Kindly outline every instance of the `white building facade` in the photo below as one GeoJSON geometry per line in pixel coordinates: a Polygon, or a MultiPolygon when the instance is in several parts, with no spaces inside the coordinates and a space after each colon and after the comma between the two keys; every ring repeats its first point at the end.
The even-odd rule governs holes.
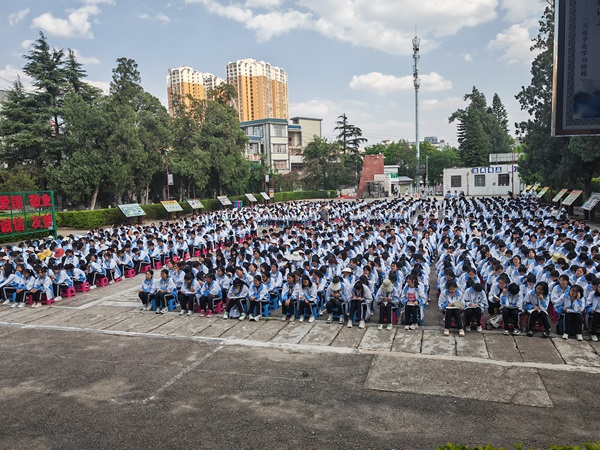
{"type": "Polygon", "coordinates": [[[507,164],[505,165],[492,165],[485,167],[463,168],[456,168],[444,169],[443,176],[444,192],[450,190],[453,194],[455,191],[471,196],[495,196],[506,195],[510,192],[517,194],[521,192],[521,181],[518,174],[518,165],[507,164]]]}

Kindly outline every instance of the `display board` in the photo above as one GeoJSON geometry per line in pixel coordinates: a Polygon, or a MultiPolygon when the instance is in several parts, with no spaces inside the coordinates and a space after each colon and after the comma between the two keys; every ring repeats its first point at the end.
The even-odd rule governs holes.
{"type": "Polygon", "coordinates": [[[554,198],[552,200],[553,203],[555,203],[559,202],[568,191],[568,189],[562,189],[562,190],[558,192],[554,198]]]}
{"type": "Polygon", "coordinates": [[[256,203],[257,201],[256,197],[252,194],[245,194],[245,195],[251,203],[256,203]]]}
{"type": "Polygon", "coordinates": [[[541,189],[536,195],[537,198],[541,198],[548,192],[550,188],[549,187],[545,187],[541,189]]]}
{"type": "Polygon", "coordinates": [[[125,217],[129,218],[142,216],[146,215],[146,213],[137,202],[133,204],[126,204],[118,205],[119,208],[125,216],[125,217]]]}
{"type": "Polygon", "coordinates": [[[590,197],[586,200],[582,206],[582,209],[588,211],[592,211],[600,202],[600,193],[592,193],[590,197]]]}
{"type": "Polygon", "coordinates": [[[232,204],[231,200],[226,196],[217,196],[217,198],[223,206],[231,206],[232,204]]]}
{"type": "Polygon", "coordinates": [[[199,209],[203,209],[204,207],[203,203],[198,199],[186,199],[187,202],[193,210],[199,209]]]}
{"type": "Polygon", "coordinates": [[[264,200],[268,201],[272,200],[271,199],[267,193],[265,192],[260,192],[260,194],[263,198],[264,200]]]}
{"type": "Polygon", "coordinates": [[[183,209],[181,205],[175,200],[169,200],[167,201],[161,201],[161,203],[167,212],[171,213],[175,212],[179,212],[183,211],[183,209]]]}
{"type": "Polygon", "coordinates": [[[571,206],[580,195],[582,195],[583,191],[581,190],[574,190],[563,200],[562,205],[565,206],[571,206]]]}
{"type": "Polygon", "coordinates": [[[54,191],[29,191],[27,192],[6,192],[0,193],[0,237],[4,238],[29,234],[36,232],[47,231],[52,232],[56,238],[56,223],[54,197],[54,191]]]}

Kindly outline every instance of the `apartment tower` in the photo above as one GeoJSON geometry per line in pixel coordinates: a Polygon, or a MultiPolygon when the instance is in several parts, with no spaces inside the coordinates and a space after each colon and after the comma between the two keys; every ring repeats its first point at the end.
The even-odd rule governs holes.
{"type": "Polygon", "coordinates": [[[227,64],[227,83],[235,87],[237,92],[237,98],[234,102],[234,106],[238,112],[240,122],[245,122],[270,118],[279,119],[288,119],[288,96],[287,73],[282,69],[263,61],[258,62],[253,59],[245,59],[227,64]]]}
{"type": "Polygon", "coordinates": [[[205,100],[208,92],[226,81],[210,73],[203,73],[186,66],[181,67],[168,70],[167,83],[168,103],[169,113],[173,116],[173,99],[178,97],[182,99],[185,105],[189,106],[191,102],[189,96],[196,100],[205,100]]]}

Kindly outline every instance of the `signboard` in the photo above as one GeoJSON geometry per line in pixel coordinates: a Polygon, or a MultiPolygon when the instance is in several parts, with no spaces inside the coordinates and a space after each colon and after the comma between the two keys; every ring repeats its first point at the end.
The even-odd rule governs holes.
{"type": "Polygon", "coordinates": [[[168,174],[168,185],[174,185],[173,174],[168,174]]]}
{"type": "Polygon", "coordinates": [[[517,165],[513,165],[511,166],[500,166],[484,167],[480,167],[472,168],[470,173],[477,174],[493,174],[508,173],[517,172],[517,165]]]}
{"type": "Polygon", "coordinates": [[[568,189],[562,189],[561,191],[557,193],[557,194],[552,200],[553,203],[555,203],[559,202],[562,197],[568,192],[568,189]]]}
{"type": "Polygon", "coordinates": [[[227,196],[217,196],[217,198],[223,206],[228,206],[232,205],[232,203],[228,198],[227,196]]]}
{"type": "Polygon", "coordinates": [[[245,194],[245,195],[251,203],[253,203],[257,202],[257,201],[256,197],[252,194],[245,194]]]}
{"type": "Polygon", "coordinates": [[[582,206],[582,210],[583,209],[587,211],[592,211],[600,202],[600,193],[592,193],[590,197],[586,200],[582,206]]]}
{"type": "Polygon", "coordinates": [[[545,187],[539,191],[536,195],[537,198],[540,199],[548,192],[550,188],[549,187],[545,187]]]}
{"type": "Polygon", "coordinates": [[[582,190],[574,190],[563,200],[562,205],[565,206],[571,206],[575,201],[583,192],[582,190]]]}
{"type": "Polygon", "coordinates": [[[552,136],[589,135],[600,135],[600,5],[597,1],[557,0],[556,49],[554,59],[552,136]]]}
{"type": "Polygon", "coordinates": [[[56,238],[56,225],[54,199],[54,191],[36,191],[34,192],[6,192],[0,193],[0,237],[19,236],[35,232],[48,231],[52,232],[56,238]]]}
{"type": "Polygon", "coordinates": [[[273,188],[270,188],[269,191],[269,195],[270,199],[274,199],[274,193],[275,193],[273,188]]]}
{"type": "Polygon", "coordinates": [[[143,216],[147,214],[145,212],[138,203],[133,203],[135,204],[126,204],[118,205],[119,208],[122,212],[127,218],[143,216]]]}
{"type": "Polygon", "coordinates": [[[267,193],[265,192],[261,192],[260,194],[263,198],[264,200],[268,201],[272,200],[271,199],[267,193]]]}
{"type": "Polygon", "coordinates": [[[203,209],[204,207],[204,206],[200,200],[196,199],[186,199],[187,202],[193,210],[199,209],[203,209]]]}
{"type": "Polygon", "coordinates": [[[179,212],[183,211],[183,209],[179,203],[175,200],[169,200],[167,201],[161,201],[161,203],[167,212],[171,213],[175,212],[179,212]]]}

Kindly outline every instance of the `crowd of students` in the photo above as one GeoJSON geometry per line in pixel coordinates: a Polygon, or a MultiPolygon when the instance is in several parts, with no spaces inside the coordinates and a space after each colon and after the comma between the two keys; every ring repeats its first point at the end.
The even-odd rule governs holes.
{"type": "Polygon", "coordinates": [[[599,232],[566,217],[560,209],[541,206],[536,199],[524,196],[513,198],[462,198],[381,200],[369,203],[362,201],[296,202],[214,212],[154,225],[109,227],[78,235],[23,243],[6,248],[1,256],[0,297],[4,305],[20,308],[29,300],[33,308],[48,300],[60,300],[63,290],[86,283],[91,287],[118,282],[122,276],[144,273],[138,293],[143,309],[163,314],[173,309],[183,316],[212,316],[219,312],[224,319],[257,320],[281,307],[281,320],[313,322],[323,315],[326,321],[364,328],[366,321],[376,321],[379,329],[391,330],[396,323],[411,331],[422,325],[430,297],[430,279],[437,273],[438,306],[443,316],[445,336],[455,327],[461,337],[468,330],[502,326],[504,334],[520,334],[522,329],[530,336],[539,329],[544,337],[550,336],[552,321],[563,338],[573,336],[582,341],[582,323],[586,325],[595,341],[600,320],[600,293],[597,277],[599,232]]]}

